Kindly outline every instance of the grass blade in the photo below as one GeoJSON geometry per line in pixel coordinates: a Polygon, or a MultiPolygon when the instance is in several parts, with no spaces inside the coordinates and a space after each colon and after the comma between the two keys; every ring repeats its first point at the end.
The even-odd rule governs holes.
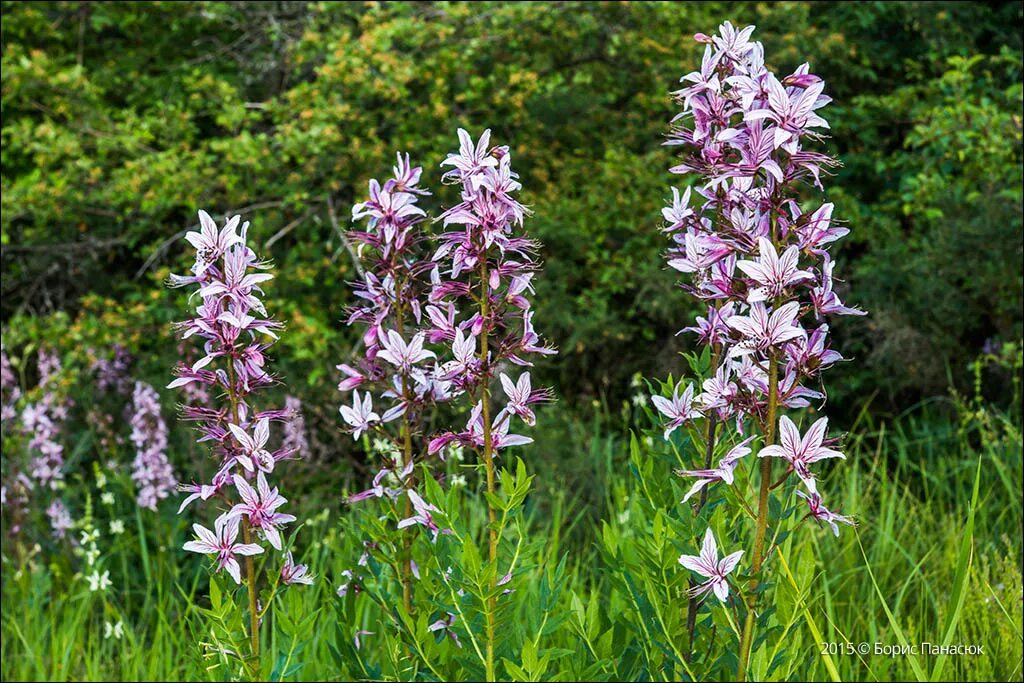
{"type": "MultiPolygon", "coordinates": [[[[955,578],[945,625],[942,642],[943,649],[949,646],[953,639],[962,611],[966,597],[967,587],[973,556],[973,548],[975,516],[979,492],[982,460],[979,456],[971,502],[966,525],[962,537],[955,578]]],[[[932,682],[941,681],[942,673],[948,654],[943,653],[938,656],[931,677],[932,682]]]]}
{"type": "Polygon", "coordinates": [[[880,600],[889,622],[900,644],[907,653],[907,659],[917,680],[922,683],[929,680],[916,655],[911,654],[911,647],[889,606],[875,578],[863,546],[859,532],[855,531],[859,547],[871,582],[880,600]]]}

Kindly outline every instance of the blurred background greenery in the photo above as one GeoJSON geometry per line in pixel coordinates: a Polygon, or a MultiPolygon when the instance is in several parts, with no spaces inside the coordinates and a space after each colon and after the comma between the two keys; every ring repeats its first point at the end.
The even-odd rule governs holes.
{"type": "Polygon", "coordinates": [[[872,411],[892,411],[946,390],[984,346],[1020,338],[1022,322],[1021,3],[770,3],[334,3],[300,2],[4,3],[3,7],[2,318],[11,340],[65,336],[97,347],[122,336],[155,376],[165,375],[177,350],[166,322],[181,316],[182,298],[162,290],[161,278],[186,266],[180,236],[200,209],[252,219],[255,242],[278,265],[270,309],[289,323],[277,365],[295,393],[324,405],[321,427],[335,423],[332,364],[346,358],[353,336],[339,323],[354,265],[337,238],[368,178],[387,173],[396,150],[410,152],[435,190],[434,206],[451,205],[455,194],[437,183],[439,162],[455,145],[455,127],[493,128],[496,140],[512,146],[547,268],[538,282],[538,327],[562,348],[561,356],[542,371],[566,401],[620,404],[633,372],[661,376],[676,368],[689,339],[674,334],[692,318],[694,305],[663,267],[658,208],[669,194],[671,151],[659,145],[673,111],[667,92],[700,58],[693,31],[710,31],[723,20],[755,25],[775,68],[785,72],[807,58],[832,94],[830,150],[846,164],[827,183],[827,196],[852,229],[838,256],[845,298],[873,314],[835,324],[838,347],[857,360],[832,372],[829,413],[848,422],[869,398],[872,411]]]}

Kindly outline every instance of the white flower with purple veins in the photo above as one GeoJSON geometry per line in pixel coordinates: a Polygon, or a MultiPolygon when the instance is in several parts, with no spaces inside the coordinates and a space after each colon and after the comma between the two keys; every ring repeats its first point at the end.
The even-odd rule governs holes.
{"type": "Polygon", "coordinates": [[[811,297],[817,316],[820,318],[826,315],[848,315],[863,316],[867,313],[859,309],[846,306],[833,290],[833,276],[834,262],[826,256],[823,266],[820,285],[812,290],[811,297]]]}
{"type": "MultiPolygon", "coordinates": [[[[373,480],[371,488],[355,494],[350,495],[348,499],[348,503],[354,503],[371,498],[381,498],[387,496],[393,499],[400,495],[401,489],[392,489],[384,486],[383,482],[390,477],[393,473],[390,468],[383,468],[378,471],[373,480]]],[[[414,467],[414,463],[411,459],[409,462],[398,475],[398,479],[404,482],[412,472],[414,467]]]]}
{"type": "Polygon", "coordinates": [[[795,494],[807,501],[809,508],[808,516],[814,519],[820,524],[824,522],[830,526],[835,536],[839,537],[839,528],[837,523],[842,523],[851,526],[857,526],[856,521],[849,517],[835,513],[829,510],[823,505],[821,495],[816,490],[808,494],[798,490],[795,494]]]}
{"type": "Polygon", "coordinates": [[[762,236],[759,240],[760,257],[758,261],[738,261],[736,265],[760,286],[749,291],[747,299],[749,303],[764,301],[779,296],[788,286],[807,280],[813,279],[813,273],[798,268],[799,250],[796,245],[790,245],[780,257],[771,241],[762,236]]]}
{"type": "MultiPolygon", "coordinates": [[[[541,340],[538,334],[535,332],[532,320],[534,313],[532,310],[526,310],[523,315],[524,328],[518,350],[527,353],[538,353],[544,355],[553,355],[557,353],[557,350],[549,346],[539,346],[541,340]]],[[[509,360],[516,365],[532,367],[533,363],[526,360],[516,353],[509,356],[509,360]]]]}
{"type": "Polygon", "coordinates": [[[511,193],[519,191],[522,185],[517,180],[518,174],[511,170],[511,158],[506,155],[501,158],[497,168],[486,168],[479,173],[471,177],[472,190],[475,192],[484,187],[502,204],[510,211],[516,223],[521,225],[524,217],[529,211],[521,204],[511,197],[511,193]]]}
{"type": "Polygon", "coordinates": [[[426,359],[436,357],[434,353],[424,349],[425,334],[420,332],[413,336],[412,340],[407,344],[399,333],[394,330],[390,330],[380,339],[381,349],[378,353],[377,357],[388,362],[396,367],[403,373],[408,373],[414,365],[426,359]]]}
{"type": "Polygon", "coordinates": [[[252,294],[253,291],[264,293],[258,285],[273,279],[274,275],[267,273],[249,273],[250,261],[245,251],[240,249],[227,253],[224,258],[224,270],[222,279],[214,279],[200,289],[199,294],[204,300],[213,299],[219,302],[221,297],[228,297],[233,301],[239,304],[256,310],[262,314],[266,315],[266,310],[260,299],[252,294]]]}
{"type": "Polygon", "coordinates": [[[669,225],[663,229],[667,232],[673,232],[682,229],[685,225],[688,218],[694,216],[693,210],[689,208],[689,204],[691,192],[691,188],[687,186],[681,197],[678,189],[672,186],[673,198],[672,205],[662,208],[662,214],[664,218],[669,225]]]}
{"type": "Polygon", "coordinates": [[[236,543],[240,522],[239,517],[231,517],[227,514],[219,516],[215,522],[215,530],[211,531],[199,524],[193,524],[193,529],[198,539],[184,543],[183,549],[203,554],[215,554],[217,558],[218,570],[225,570],[239,584],[241,583],[240,566],[235,556],[250,556],[263,553],[264,549],[258,545],[252,544],[236,543]]]}
{"type": "Polygon", "coordinates": [[[671,400],[661,396],[651,396],[652,400],[659,412],[670,419],[664,432],[664,439],[668,440],[672,432],[687,421],[703,417],[702,413],[695,406],[693,385],[688,384],[681,394],[682,381],[675,386],[673,396],[671,400]]]}
{"type": "Polygon", "coordinates": [[[685,250],[685,255],[670,259],[667,265],[683,273],[691,273],[704,271],[729,254],[732,249],[723,244],[719,238],[710,235],[688,232],[683,239],[685,250]]]}
{"type": "Polygon", "coordinates": [[[233,481],[242,501],[231,509],[227,515],[233,517],[246,516],[251,527],[262,531],[268,542],[277,550],[283,549],[279,527],[296,520],[296,516],[289,514],[278,513],[277,509],[288,501],[279,494],[277,487],[271,489],[262,470],[257,476],[257,487],[255,491],[244,478],[238,475],[233,475],[233,481]]]}
{"type": "Polygon", "coordinates": [[[493,167],[498,165],[498,159],[489,153],[490,129],[484,131],[478,142],[474,145],[472,138],[466,130],[459,128],[458,135],[460,142],[459,154],[449,154],[441,165],[444,166],[449,165],[455,168],[444,175],[446,180],[449,176],[459,177],[470,177],[484,167],[493,167]]]}
{"type": "Polygon", "coordinates": [[[505,393],[509,400],[506,409],[509,413],[517,415],[528,425],[533,426],[536,421],[534,411],[528,407],[533,397],[530,373],[525,371],[515,383],[503,372],[500,376],[500,380],[505,393]]]}
{"type": "Polygon", "coordinates": [[[237,313],[230,311],[226,311],[218,316],[217,321],[228,325],[239,331],[249,331],[253,333],[257,332],[268,336],[275,340],[279,339],[274,331],[282,326],[274,321],[259,319],[244,312],[237,313]]]}
{"type": "Polygon", "coordinates": [[[445,363],[442,369],[441,377],[450,380],[474,374],[479,364],[476,354],[476,337],[471,334],[466,336],[461,329],[456,329],[452,345],[452,352],[453,360],[445,363]]]}
{"type": "MultiPolygon", "coordinates": [[[[509,434],[510,420],[505,418],[500,412],[492,423],[492,429],[491,433],[493,450],[496,452],[507,447],[531,444],[534,440],[530,437],[518,434],[509,434]]],[[[479,433],[478,445],[483,447],[483,435],[479,433]]],[[[483,425],[482,418],[478,424],[483,425]]]]}
{"type": "Polygon", "coordinates": [[[747,445],[755,436],[750,436],[737,444],[723,456],[716,467],[712,469],[696,470],[677,470],[676,474],[681,477],[696,477],[697,481],[693,485],[681,502],[685,503],[692,497],[697,494],[705,487],[712,483],[721,481],[728,485],[732,485],[734,481],[734,471],[739,461],[752,451],[747,445]]]}
{"type": "Polygon", "coordinates": [[[401,152],[396,152],[397,163],[393,168],[393,178],[385,183],[385,188],[392,189],[392,188],[407,192],[423,195],[430,195],[430,191],[416,187],[420,180],[422,173],[422,168],[417,166],[412,166],[410,159],[410,155],[407,153],[403,156],[401,152]]]}
{"type": "Polygon", "coordinates": [[[196,260],[192,270],[196,277],[201,276],[229,248],[235,244],[243,243],[243,238],[236,233],[240,220],[240,216],[235,216],[228,220],[225,226],[222,230],[218,228],[215,222],[207,212],[200,209],[198,213],[201,227],[200,232],[190,231],[186,233],[185,238],[196,250],[196,260]]]}
{"type": "Polygon", "coordinates": [[[370,392],[366,392],[364,398],[360,399],[358,390],[353,390],[353,403],[351,407],[343,405],[340,408],[341,417],[353,428],[353,439],[358,440],[362,433],[381,421],[380,415],[373,411],[372,396],[370,392]]]}
{"type": "Polygon", "coordinates": [[[723,420],[731,411],[731,407],[739,388],[731,379],[731,367],[727,364],[722,364],[716,372],[715,376],[707,379],[702,384],[703,392],[695,397],[695,402],[699,404],[704,411],[715,410],[723,420]]]}
{"type": "Polygon", "coordinates": [[[394,239],[398,231],[398,226],[404,223],[412,216],[426,216],[425,211],[416,205],[416,198],[413,194],[382,189],[377,180],[373,179],[369,184],[370,199],[366,202],[356,204],[352,211],[353,221],[368,216],[372,217],[371,226],[383,226],[383,236],[385,244],[390,244],[394,239]]]}
{"type": "Polygon", "coordinates": [[[826,255],[827,253],[822,247],[849,234],[849,228],[831,226],[832,216],[834,209],[834,203],[825,203],[811,215],[806,225],[798,229],[800,240],[799,245],[801,249],[807,249],[819,254],[826,255]]]}
{"type": "Polygon", "coordinates": [[[304,564],[295,564],[291,552],[287,552],[281,570],[281,581],[286,585],[294,585],[298,584],[305,585],[312,585],[314,581],[314,576],[308,573],[308,566],[304,564]]]}
{"type": "Polygon", "coordinates": [[[178,484],[178,491],[190,493],[183,501],[178,508],[177,514],[181,514],[188,505],[196,500],[200,500],[205,501],[217,493],[219,487],[211,485],[201,485],[194,483],[189,484],[178,484]]]}
{"type": "Polygon", "coordinates": [[[393,224],[403,218],[414,215],[419,216],[424,216],[425,212],[415,204],[416,199],[410,194],[401,191],[395,192],[382,188],[376,179],[370,179],[369,184],[369,201],[354,204],[352,211],[352,218],[356,221],[368,216],[379,221],[384,221],[393,224]]]}
{"type": "Polygon", "coordinates": [[[734,315],[725,322],[743,335],[744,339],[730,350],[730,356],[736,356],[766,350],[771,347],[782,344],[805,335],[805,330],[795,321],[799,311],[799,302],[790,302],[769,313],[762,301],[752,303],[748,316],[734,315]]]}
{"type": "Polygon", "coordinates": [[[844,359],[839,352],[833,350],[827,346],[827,336],[830,327],[826,324],[821,324],[818,328],[814,329],[805,337],[801,337],[786,345],[786,352],[791,362],[802,372],[809,375],[819,372],[844,359]]]}
{"type": "Polygon", "coordinates": [[[790,88],[790,93],[770,71],[763,80],[766,87],[768,108],[749,111],[744,116],[745,120],[767,119],[775,122],[774,137],[775,148],[783,147],[790,153],[797,151],[799,137],[805,134],[807,128],[829,128],[828,122],[813,111],[831,102],[831,98],[822,94],[824,82],[820,81],[811,85],[805,89],[790,88]]]}
{"type": "MultiPolygon", "coordinates": [[[[535,273],[526,273],[526,274],[514,276],[511,280],[506,295],[506,299],[513,305],[523,310],[529,309],[531,305],[530,301],[526,298],[525,293],[535,294],[532,282],[535,273]]],[[[491,271],[497,274],[498,271],[491,271]]]]}
{"type": "Polygon", "coordinates": [[[823,417],[816,421],[802,437],[796,425],[786,416],[781,416],[779,423],[779,432],[780,444],[766,446],[758,453],[758,457],[780,457],[787,461],[792,469],[812,493],[816,492],[815,480],[809,469],[810,465],[823,459],[834,458],[845,459],[845,454],[822,445],[827,431],[828,418],[823,417]]]}
{"type": "Polygon", "coordinates": [[[452,533],[450,529],[441,529],[434,520],[432,513],[441,511],[431,504],[425,502],[413,489],[408,489],[407,494],[412,503],[415,513],[412,517],[403,519],[398,522],[397,528],[401,529],[418,524],[424,527],[430,531],[432,535],[432,540],[435,542],[439,533],[452,533]]]}
{"type": "Polygon", "coordinates": [[[726,322],[735,312],[735,302],[729,301],[719,308],[713,305],[709,306],[707,317],[696,316],[696,325],[685,328],[679,332],[692,332],[697,334],[703,344],[721,344],[730,332],[726,322]]]}
{"type": "Polygon", "coordinates": [[[680,78],[680,82],[693,83],[671,94],[683,98],[683,109],[687,112],[691,107],[691,98],[705,91],[720,92],[721,86],[717,73],[718,64],[721,58],[721,53],[712,51],[711,45],[705,47],[700,70],[691,72],[680,78]]]}
{"type": "Polygon", "coordinates": [[[252,437],[237,424],[229,423],[228,427],[238,444],[242,452],[235,458],[247,471],[252,472],[258,467],[262,471],[271,472],[274,468],[274,459],[271,453],[265,448],[269,438],[269,419],[264,418],[257,421],[252,437]]]}
{"type": "Polygon", "coordinates": [[[720,35],[711,37],[712,42],[722,56],[726,56],[738,63],[743,63],[748,53],[754,49],[754,44],[750,43],[750,38],[755,29],[755,25],[750,25],[738,31],[728,20],[719,26],[720,35]]]}
{"type": "Polygon", "coordinates": [[[745,62],[736,64],[737,70],[736,75],[725,77],[724,82],[730,86],[730,96],[738,96],[743,110],[749,110],[756,99],[764,96],[762,78],[766,71],[764,64],[764,54],[763,45],[759,42],[754,42],[745,62]]]}
{"type": "Polygon", "coordinates": [[[711,591],[723,602],[727,601],[729,590],[729,583],[727,577],[736,567],[744,551],[737,551],[719,560],[717,544],[710,527],[705,534],[700,554],[696,556],[682,554],[679,558],[679,562],[682,566],[703,576],[708,580],[687,591],[691,597],[701,596],[711,591]]]}

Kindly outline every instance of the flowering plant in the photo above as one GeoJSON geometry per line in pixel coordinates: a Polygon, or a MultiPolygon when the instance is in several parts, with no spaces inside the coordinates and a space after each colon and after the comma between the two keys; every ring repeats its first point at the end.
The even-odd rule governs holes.
{"type": "Polygon", "coordinates": [[[18,537],[35,508],[44,511],[54,540],[64,540],[74,525],[74,519],[64,499],[65,479],[65,426],[73,403],[61,381],[62,363],[55,349],[46,347],[40,349],[36,357],[37,382],[35,387],[23,390],[5,349],[0,349],[0,385],[2,393],[1,420],[4,440],[16,441],[18,448],[8,450],[5,445],[2,489],[2,506],[8,522],[8,534],[18,537]],[[23,457],[12,457],[12,451],[16,452],[23,457]]]}
{"type": "MultiPolygon", "coordinates": [[[[199,300],[192,317],[175,325],[184,339],[201,338],[204,355],[191,365],[180,364],[168,389],[200,385],[223,397],[219,406],[184,405],[182,419],[198,423],[199,442],[210,444],[218,467],[208,482],[180,485],[180,489],[189,494],[179,506],[179,514],[197,500],[215,507],[217,513],[212,530],[198,523],[192,525],[197,538],[184,544],[185,550],[214,556],[216,572],[224,572],[237,584],[247,584],[249,657],[243,659],[254,679],[260,676],[260,622],[271,608],[279,585],[310,582],[303,566],[295,566],[281,531],[297,518],[278,510],[287,502],[267,480],[280,474],[279,463],[296,455],[292,447],[271,448],[271,424],[292,420],[289,410],[256,408],[254,394],[276,382],[266,367],[266,352],[283,326],[268,316],[262,297],[261,285],[272,279],[268,263],[260,260],[246,242],[248,225],[235,215],[220,228],[206,212],[199,211],[200,231],[189,232],[185,238],[195,249],[195,261],[189,276],[172,275],[169,282],[172,287],[191,286],[199,300]],[[253,556],[263,555],[268,546],[280,556],[281,571],[269,571],[266,561],[257,566],[253,556]],[[264,569],[271,583],[262,605],[259,595],[260,575],[264,569]]],[[[233,642],[233,633],[225,636],[233,642]]]]}
{"type": "MultiPolygon", "coordinates": [[[[347,322],[365,325],[363,357],[354,365],[338,365],[344,376],[338,389],[352,392],[352,404],[341,406],[341,413],[355,439],[374,437],[375,448],[386,456],[369,489],[349,497],[354,502],[375,498],[386,501],[395,532],[405,530],[399,541],[375,524],[360,564],[387,563],[402,580],[404,617],[415,614],[419,604],[448,603],[426,630],[461,649],[458,628],[475,628],[467,619],[483,618],[484,640],[468,635],[486,679],[495,680],[497,598],[510,593],[515,557],[499,570],[501,538],[528,490],[529,479],[522,464],[506,477],[499,492],[497,458],[506,449],[533,441],[512,431],[515,420],[535,424],[534,405],[551,400],[550,390],[533,388],[529,371],[511,374],[511,366],[530,366],[530,355],[555,353],[541,342],[533,328],[530,296],[537,265],[533,255],[539,245],[520,232],[527,209],[513,197],[520,187],[507,147],[489,147],[490,130],[475,143],[466,131],[459,130],[460,149],[442,163],[452,167],[442,178],[460,187],[460,202],[439,216],[446,230],[434,241],[424,228],[426,216],[417,201],[430,193],[418,186],[422,171],[399,154],[393,177],[383,184],[370,180],[368,200],[353,207],[354,220],[368,219],[368,229],[349,233],[359,248],[362,279],[355,288],[360,304],[350,309],[347,322]],[[488,513],[484,533],[488,546],[487,565],[452,556],[449,541],[465,548],[474,543],[471,528],[460,528],[453,491],[466,481],[462,474],[447,476],[442,467],[458,466],[467,451],[476,453],[484,475],[488,513]],[[438,405],[447,405],[441,420],[463,408],[464,427],[429,433],[438,405]],[[415,600],[413,582],[432,586],[426,575],[440,577],[442,595],[415,600]],[[414,560],[412,528],[423,528],[429,542],[414,560]],[[496,410],[496,382],[504,393],[503,407],[496,410]],[[448,480],[448,496],[438,484],[448,480]]],[[[408,634],[415,650],[423,633],[408,634]]],[[[350,571],[343,592],[349,595],[350,571]]]]}
{"type": "MultiPolygon", "coordinates": [[[[820,374],[844,358],[829,345],[827,316],[864,314],[844,304],[834,288],[832,246],[849,231],[832,218],[833,205],[825,202],[809,210],[802,198],[807,185],[822,189],[822,177],[839,162],[810,146],[822,140],[829,125],[818,112],[832,100],[823,94],[824,82],[804,64],[781,79],[765,66],[763,46],[751,40],[753,25],[739,30],[726,21],[716,36],[696,35],[705,47],[700,69],[682,76],[683,87],[672,94],[681,106],[666,143],[683,151],[682,159],[671,171],[697,180],[682,191],[673,187],[671,203],[662,210],[665,233],[671,240],[666,263],[687,278],[683,289],[706,304],[706,312],[682,332],[694,334],[704,351],[687,356],[695,381],[669,381],[652,397],[685,494],[673,502],[651,499],[672,518],[683,547],[699,546],[700,552],[685,551],[677,558],[688,581],[687,598],[678,620],[677,664],[692,675],[694,660],[709,648],[696,629],[701,612],[725,605],[724,626],[735,638],[737,679],[746,680],[755,643],[763,643],[771,629],[771,611],[762,604],[770,584],[768,561],[773,551],[783,557],[782,542],[801,521],[812,520],[838,534],[840,524],[854,525],[853,519],[827,509],[817,481],[823,461],[844,456],[824,417],[802,431],[785,412],[812,408],[812,402],[826,399],[820,374]]],[[[634,459],[642,479],[652,475],[651,463],[640,463],[634,442],[634,459]]],[[[663,525],[655,543],[666,543],[663,525]]]]}

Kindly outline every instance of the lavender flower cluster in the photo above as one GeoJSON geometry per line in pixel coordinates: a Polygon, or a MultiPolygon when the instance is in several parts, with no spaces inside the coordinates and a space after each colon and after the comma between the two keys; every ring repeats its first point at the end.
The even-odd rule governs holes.
{"type": "Polygon", "coordinates": [[[133,393],[130,423],[131,429],[130,439],[136,450],[131,477],[138,486],[137,505],[156,511],[158,502],[168,496],[177,483],[167,457],[168,427],[161,414],[159,396],[152,386],[143,382],[136,382],[133,393]]]}
{"type": "Polygon", "coordinates": [[[45,348],[40,350],[37,362],[39,378],[39,388],[43,393],[41,398],[36,402],[27,404],[22,410],[21,415],[22,428],[30,437],[28,448],[35,454],[30,464],[30,475],[40,485],[56,489],[62,484],[64,477],[64,447],[60,439],[63,423],[67,419],[70,403],[69,399],[60,397],[55,386],[55,380],[61,369],[60,360],[54,351],[45,348]]]}
{"type": "Polygon", "coordinates": [[[133,388],[130,370],[133,359],[126,347],[116,343],[113,348],[113,353],[111,358],[97,355],[90,365],[95,376],[97,389],[101,393],[113,392],[119,394],[125,394],[133,388]]]}
{"type": "MultiPolygon", "coordinates": [[[[198,423],[199,442],[209,443],[220,464],[209,483],[180,485],[189,495],[182,502],[179,513],[195,500],[208,501],[215,497],[238,502],[217,516],[213,531],[194,523],[197,540],[187,543],[184,549],[217,556],[217,566],[240,584],[241,572],[237,557],[263,553],[264,547],[251,541],[252,530],[279,552],[283,550],[281,530],[296,517],[277,511],[286,501],[268,481],[278,463],[295,455],[293,449],[285,446],[270,451],[271,422],[283,422],[291,415],[286,409],[259,410],[252,404],[253,394],[275,382],[265,367],[265,353],[283,326],[269,317],[262,301],[262,284],[272,279],[267,262],[262,262],[246,243],[248,223],[240,224],[240,217],[234,216],[221,229],[206,212],[199,212],[201,230],[187,233],[186,240],[196,249],[195,262],[188,276],[171,275],[170,286],[193,286],[200,300],[193,317],[176,325],[184,339],[201,338],[204,355],[191,365],[180,364],[168,388],[200,386],[225,399],[215,407],[187,405],[182,408],[183,419],[198,423]],[[240,528],[246,542],[236,543],[240,528]]],[[[256,582],[250,571],[249,582],[256,582]]]]}
{"type": "Polygon", "coordinates": [[[74,523],[58,492],[64,487],[65,469],[63,431],[72,403],[71,399],[63,395],[58,386],[58,380],[62,367],[55,350],[45,347],[39,350],[37,357],[38,385],[26,395],[22,390],[6,350],[0,350],[0,410],[5,437],[8,429],[27,440],[29,459],[26,464],[7,458],[1,494],[5,513],[11,516],[10,533],[17,536],[28,513],[30,500],[35,491],[50,499],[46,511],[54,538],[62,539],[74,523]],[[19,409],[19,401],[32,398],[19,409]]]}
{"type": "MultiPolygon", "coordinates": [[[[368,200],[353,207],[353,220],[368,219],[368,229],[349,233],[364,254],[365,272],[354,293],[363,302],[349,310],[348,324],[364,324],[365,353],[356,366],[338,365],[344,376],[338,390],[353,391],[353,404],[340,410],[355,439],[367,432],[381,433],[393,443],[392,456],[375,478],[373,487],[350,498],[354,501],[375,497],[397,498],[410,484],[414,464],[434,455],[442,459],[455,443],[491,457],[504,448],[532,442],[531,438],[509,432],[515,416],[531,426],[535,421],[531,405],[551,399],[549,389],[533,389],[528,371],[514,379],[499,370],[506,362],[528,367],[530,354],[552,354],[555,350],[542,344],[533,327],[530,300],[537,242],[516,233],[529,211],[513,196],[520,188],[507,146],[491,147],[489,129],[475,143],[466,131],[459,129],[460,152],[449,155],[442,165],[451,167],[442,180],[459,185],[461,201],[438,217],[447,230],[434,243],[421,226],[428,216],[418,205],[419,197],[431,194],[419,186],[422,170],[400,154],[392,177],[383,184],[371,179],[368,200]],[[421,417],[429,407],[466,398],[471,407],[465,428],[430,435],[422,433],[421,417]],[[499,376],[508,401],[492,418],[490,383],[499,376]],[[389,436],[383,427],[401,417],[404,422],[399,436],[389,436]],[[405,486],[395,489],[384,487],[382,481],[394,473],[405,486]],[[391,403],[379,414],[373,405],[374,394],[391,403]]],[[[430,513],[436,510],[410,489],[408,497],[416,513],[399,522],[402,527],[416,522],[437,533],[430,513]]]]}
{"type": "MultiPolygon", "coordinates": [[[[822,190],[821,177],[839,162],[806,146],[821,140],[829,123],[817,112],[832,100],[823,94],[824,82],[804,64],[782,80],[766,68],[762,44],[750,41],[754,26],[738,30],[727,21],[713,38],[699,33],[695,38],[706,45],[700,70],[683,76],[684,87],[673,93],[681,107],[666,144],[681,147],[684,159],[670,171],[698,180],[681,193],[673,187],[673,202],[662,210],[671,244],[667,265],[690,278],[684,289],[707,304],[707,313],[683,331],[691,332],[712,351],[714,374],[699,387],[678,385],[672,398],[653,397],[656,407],[668,420],[665,436],[683,424],[703,419],[712,445],[716,426],[733,420],[741,436],[754,423],[766,440],[757,457],[782,459],[803,484],[810,516],[838,531],[837,522],[851,524],[853,520],[829,511],[823,504],[812,467],[823,459],[844,457],[827,433],[827,418],[821,418],[802,434],[790,418],[777,416],[778,410],[804,408],[825,398],[820,382],[821,373],[844,358],[829,346],[827,315],[863,315],[862,311],[844,305],[835,291],[830,247],[850,231],[832,220],[833,204],[826,202],[809,211],[798,202],[803,187],[809,184],[822,190]]],[[[703,469],[683,471],[679,474],[696,480],[687,499],[715,483],[731,484],[737,463],[751,451],[752,436],[742,440],[713,467],[710,458],[703,469]]],[[[709,579],[698,591],[721,585],[722,573],[713,558],[714,538],[709,539],[703,561],[686,556],[685,564],[709,579]]],[[[729,571],[739,559],[731,557],[729,571]]]]}

